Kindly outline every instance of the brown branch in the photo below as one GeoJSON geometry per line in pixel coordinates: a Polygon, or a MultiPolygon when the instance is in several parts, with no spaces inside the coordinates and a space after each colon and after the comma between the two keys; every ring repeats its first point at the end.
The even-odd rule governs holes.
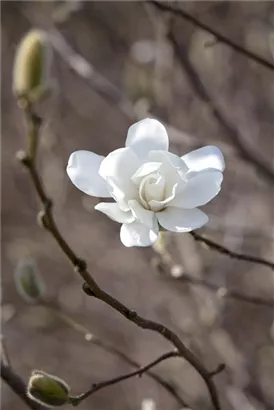
{"type": "Polygon", "coordinates": [[[188,76],[191,85],[197,94],[211,109],[212,114],[228,134],[231,140],[236,147],[239,153],[244,160],[250,163],[257,168],[258,172],[273,184],[274,178],[274,169],[264,161],[266,160],[258,153],[258,149],[255,153],[249,145],[245,143],[235,126],[229,123],[225,116],[215,102],[214,102],[199,76],[189,60],[187,51],[183,46],[179,44],[171,29],[168,34],[168,38],[172,45],[175,53],[181,65],[188,76]]]}
{"type": "Polygon", "coordinates": [[[203,236],[198,234],[194,231],[190,232],[190,234],[194,239],[195,241],[204,243],[206,245],[213,250],[214,250],[222,254],[227,255],[232,259],[235,259],[249,262],[259,264],[263,266],[269,267],[270,269],[274,270],[274,262],[265,259],[260,257],[255,257],[257,256],[243,254],[232,251],[216,242],[203,236]]]}
{"type": "Polygon", "coordinates": [[[164,12],[172,13],[175,16],[177,16],[197,27],[211,34],[216,38],[218,42],[225,44],[231,48],[235,51],[262,66],[272,71],[274,70],[274,64],[262,57],[238,44],[233,41],[210,27],[188,13],[181,8],[175,8],[166,3],[152,0],[147,1],[154,5],[158,9],[164,12]]]}
{"type": "Polygon", "coordinates": [[[251,305],[263,306],[272,310],[273,310],[274,306],[274,299],[265,299],[261,297],[255,296],[250,296],[236,290],[232,289],[228,289],[225,287],[209,282],[202,278],[197,278],[190,274],[183,272],[181,276],[175,277],[166,272],[165,266],[162,265],[166,263],[164,263],[161,261],[158,266],[159,269],[165,273],[165,277],[173,281],[177,281],[195,286],[206,288],[206,289],[215,293],[220,293],[220,298],[233,299],[241,302],[253,304],[251,305]]]}
{"type": "Polygon", "coordinates": [[[84,80],[92,89],[108,102],[118,107],[123,114],[131,120],[136,120],[136,114],[132,102],[113,84],[109,80],[103,76],[88,62],[79,54],[75,53],[73,49],[67,42],[60,32],[53,26],[48,33],[54,48],[56,49],[60,56],[78,76],[84,80]]]}
{"type": "MultiPolygon", "coordinates": [[[[80,332],[84,334],[87,341],[95,345],[104,351],[114,355],[118,357],[129,365],[138,369],[141,367],[139,363],[134,360],[129,356],[125,353],[104,340],[102,340],[93,334],[85,327],[81,324],[77,323],[71,318],[64,313],[59,310],[58,308],[47,302],[42,303],[46,308],[51,310],[57,317],[69,326],[75,330],[80,332]]],[[[182,407],[189,407],[189,405],[182,399],[178,393],[176,388],[169,383],[160,376],[154,373],[147,369],[146,375],[153,379],[157,383],[167,390],[170,394],[178,403],[182,407]]]]}
{"type": "MultiPolygon", "coordinates": [[[[215,410],[221,410],[221,407],[216,387],[210,373],[193,353],[189,350],[175,333],[165,326],[160,323],[151,320],[145,319],[116,299],[101,289],[95,280],[88,271],[86,262],[80,259],[74,252],[62,236],[56,225],[52,211],[52,201],[48,198],[46,194],[35,164],[35,156],[30,156],[30,150],[23,155],[22,151],[19,159],[28,171],[42,206],[39,219],[44,228],[50,232],[61,249],[72,263],[76,271],[88,285],[95,297],[104,302],[140,328],[150,330],[159,334],[166,339],[171,342],[185,360],[191,364],[200,375],[206,384],[211,400],[213,406],[215,410]]],[[[32,107],[28,104],[28,109],[25,109],[25,114],[28,126],[32,125],[36,125],[36,136],[29,132],[33,128],[28,128],[29,142],[29,147],[31,144],[30,138],[34,138],[38,139],[39,129],[36,115],[32,111],[32,107]]]]}
{"type": "Polygon", "coordinates": [[[182,274],[178,276],[171,275],[172,269],[176,264],[172,260],[170,256],[167,252],[163,255],[159,253],[159,260],[156,259],[155,263],[155,267],[159,270],[159,272],[164,274],[165,278],[194,286],[202,287],[212,292],[217,293],[219,297],[227,299],[232,299],[237,300],[240,302],[249,303],[253,305],[262,306],[269,308],[273,311],[274,305],[274,299],[265,299],[261,297],[257,296],[250,296],[236,290],[227,288],[208,281],[202,278],[198,278],[188,273],[184,272],[182,267],[182,274]]]}
{"type": "Polygon", "coordinates": [[[224,371],[226,366],[224,363],[222,363],[218,365],[216,369],[210,372],[210,376],[213,377],[220,373],[224,371]]]}
{"type": "Polygon", "coordinates": [[[184,282],[189,283],[195,286],[201,286],[212,291],[217,292],[223,289],[224,291],[220,296],[223,298],[238,300],[238,301],[248,303],[255,305],[262,306],[269,308],[273,311],[274,305],[274,300],[270,300],[255,296],[249,296],[242,293],[238,291],[231,289],[224,288],[200,278],[196,278],[188,274],[183,273],[181,277],[174,279],[184,282]]]}
{"type": "Polygon", "coordinates": [[[35,410],[45,410],[48,408],[30,399],[27,394],[27,387],[24,381],[14,372],[10,366],[6,366],[1,360],[1,377],[10,388],[11,388],[14,393],[18,395],[21,399],[30,409],[35,410]]]}
{"type": "MultiPolygon", "coordinates": [[[[227,288],[210,282],[204,278],[196,277],[190,274],[185,272],[183,268],[179,266],[181,269],[181,274],[176,276],[172,274],[173,269],[178,266],[166,248],[163,242],[160,248],[154,245],[153,248],[158,255],[155,259],[155,266],[159,271],[160,273],[164,274],[166,278],[170,279],[173,281],[178,281],[189,284],[193,286],[199,286],[218,294],[222,298],[232,299],[237,300],[241,302],[249,303],[254,305],[263,306],[272,309],[274,308],[274,299],[267,299],[256,296],[250,296],[236,290],[227,288]]],[[[197,234],[192,232],[192,235],[197,234]]],[[[221,245],[215,244],[219,247],[221,245]]]]}
{"type": "MultiPolygon", "coordinates": [[[[116,384],[120,382],[136,376],[141,377],[143,373],[147,372],[151,368],[164,361],[173,357],[179,357],[181,354],[176,351],[172,351],[162,355],[158,358],[152,362],[134,371],[108,380],[103,382],[97,383],[92,385],[91,389],[84,393],[79,396],[71,397],[71,401],[74,406],[76,406],[82,402],[85,399],[94,393],[106,387],[116,384]]],[[[213,374],[211,371],[210,375],[212,376],[213,374]]]]}

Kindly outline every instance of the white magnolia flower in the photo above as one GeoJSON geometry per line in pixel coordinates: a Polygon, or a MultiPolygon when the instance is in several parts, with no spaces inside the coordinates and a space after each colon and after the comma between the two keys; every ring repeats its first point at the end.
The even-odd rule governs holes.
{"type": "Polygon", "coordinates": [[[147,118],[132,125],[128,131],[125,147],[115,150],[105,157],[83,150],[72,153],[69,159],[67,170],[68,175],[74,185],[88,195],[109,198],[113,198],[116,202],[102,202],[96,205],[95,209],[99,210],[115,221],[122,223],[120,234],[121,241],[126,247],[137,246],[150,246],[156,241],[159,231],[159,226],[167,230],[175,232],[187,232],[199,228],[208,222],[208,216],[198,208],[213,199],[219,193],[223,177],[222,172],[225,166],[223,156],[218,147],[208,146],[198,149],[180,157],[168,152],[169,141],[165,127],[157,120],[147,118]]]}

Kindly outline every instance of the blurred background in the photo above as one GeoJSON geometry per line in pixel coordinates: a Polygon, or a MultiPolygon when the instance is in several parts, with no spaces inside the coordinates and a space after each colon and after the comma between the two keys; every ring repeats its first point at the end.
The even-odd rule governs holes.
{"type": "MultiPolygon", "coordinates": [[[[205,208],[210,216],[210,223],[198,231],[235,251],[273,259],[273,186],[274,180],[273,157],[274,71],[253,61],[175,13],[169,13],[148,2],[4,1],[2,5],[2,332],[13,368],[26,380],[33,369],[42,369],[66,379],[75,394],[85,391],[91,384],[132,370],[128,362],[109,350],[110,345],[142,365],[171,348],[168,343],[156,334],[141,330],[104,304],[86,295],[82,290],[82,283],[51,237],[36,224],[37,201],[27,174],[15,159],[15,152],[25,145],[24,122],[11,90],[14,53],[22,36],[33,27],[44,29],[50,34],[55,47],[52,71],[52,93],[40,108],[45,121],[40,141],[39,169],[48,193],[55,203],[54,211],[59,228],[76,252],[88,262],[92,274],[103,288],[145,317],[162,322],[175,331],[210,370],[223,361],[227,369],[215,378],[224,410],[269,410],[274,408],[274,368],[273,271],[266,267],[232,259],[204,247],[188,234],[166,236],[166,245],[169,255],[159,270],[159,255],[152,249],[124,248],[119,239],[119,225],[92,209],[98,199],[85,196],[70,183],[65,171],[67,161],[72,150],[87,149],[103,155],[124,145],[127,129],[138,117],[155,116],[168,127],[172,152],[182,154],[206,144],[216,144],[223,150],[227,165],[221,194],[205,208]],[[13,274],[29,263],[34,264],[42,275],[46,288],[47,305],[31,304],[17,293],[13,274]],[[100,340],[97,345],[90,340],[89,332],[100,340]],[[270,303],[247,299],[240,295],[259,298],[270,303]]],[[[183,10],[235,42],[273,63],[274,4],[270,2],[160,2],[183,10]]],[[[154,379],[145,375],[141,378],[129,380],[96,393],[80,405],[82,410],[172,410],[183,408],[183,404],[154,379]]],[[[184,360],[170,359],[153,370],[175,389],[177,395],[196,409],[211,410],[207,389],[199,376],[184,360]]],[[[3,382],[2,409],[25,410],[26,405],[3,382]]]]}

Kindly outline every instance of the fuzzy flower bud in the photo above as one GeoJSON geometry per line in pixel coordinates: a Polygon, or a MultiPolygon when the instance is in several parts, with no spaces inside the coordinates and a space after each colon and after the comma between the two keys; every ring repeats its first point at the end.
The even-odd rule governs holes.
{"type": "Polygon", "coordinates": [[[25,259],[27,260],[22,260],[18,263],[14,274],[15,284],[18,292],[26,302],[35,303],[39,301],[44,295],[45,291],[45,284],[41,275],[41,274],[36,265],[35,262],[30,259],[25,259]]]}
{"type": "Polygon", "coordinates": [[[69,398],[69,393],[70,389],[65,381],[53,375],[51,375],[39,370],[34,370],[32,373],[28,383],[27,393],[30,398],[39,403],[45,406],[50,407],[56,407],[61,406],[68,402],[69,398]]]}
{"type": "Polygon", "coordinates": [[[51,48],[46,33],[40,30],[32,30],[24,36],[18,45],[15,57],[13,71],[13,90],[18,98],[25,97],[31,100],[37,99],[43,91],[47,88],[47,84],[51,60],[51,48]]]}

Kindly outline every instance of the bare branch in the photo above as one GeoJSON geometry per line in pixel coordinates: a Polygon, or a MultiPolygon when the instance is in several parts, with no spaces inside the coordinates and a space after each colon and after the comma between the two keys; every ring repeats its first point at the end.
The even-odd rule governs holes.
{"type": "Polygon", "coordinates": [[[181,8],[175,8],[166,3],[152,0],[147,1],[154,5],[158,9],[164,12],[168,12],[185,20],[189,22],[195,26],[211,34],[216,38],[218,42],[225,44],[240,54],[268,69],[274,72],[274,64],[253,52],[236,43],[230,39],[213,29],[209,26],[203,23],[185,11],[181,8]]]}
{"type": "Polygon", "coordinates": [[[221,363],[221,364],[217,366],[217,368],[210,373],[211,377],[213,377],[222,372],[222,370],[223,372],[225,368],[225,364],[223,363],[221,363]]]}
{"type": "Polygon", "coordinates": [[[216,242],[203,236],[198,234],[194,231],[190,232],[190,234],[193,237],[195,241],[204,243],[206,245],[213,250],[225,255],[228,255],[230,258],[240,260],[254,263],[268,267],[273,270],[274,270],[274,262],[265,259],[260,257],[258,257],[251,255],[247,255],[239,253],[232,251],[216,242]]]}
{"type": "Polygon", "coordinates": [[[158,268],[159,272],[164,274],[166,278],[176,281],[194,286],[202,287],[217,294],[221,298],[232,299],[237,300],[241,302],[248,303],[255,305],[262,306],[272,309],[274,308],[274,299],[266,299],[261,297],[255,296],[250,296],[236,290],[227,288],[210,282],[209,281],[199,277],[196,277],[184,271],[183,267],[179,266],[179,270],[181,268],[181,273],[178,275],[173,275],[172,272],[174,267],[178,268],[178,266],[173,260],[169,252],[165,249],[164,253],[158,250],[155,246],[154,249],[159,256],[155,260],[155,267],[158,268]]]}
{"type": "MultiPolygon", "coordinates": [[[[75,406],[82,402],[85,399],[94,393],[106,387],[113,385],[130,378],[137,376],[141,377],[143,373],[144,373],[153,367],[162,362],[173,357],[179,357],[180,353],[176,351],[172,351],[162,355],[158,358],[152,362],[134,371],[121,376],[116,377],[103,382],[97,383],[92,385],[91,389],[84,393],[78,396],[71,398],[71,403],[75,406]]],[[[212,373],[209,374],[212,376],[212,373]]]]}
{"type": "Polygon", "coordinates": [[[130,119],[133,120],[137,117],[132,103],[119,89],[92,67],[93,66],[80,55],[76,53],[57,29],[53,27],[49,31],[49,36],[54,47],[58,52],[61,57],[77,75],[90,85],[90,87],[107,101],[119,107],[120,111],[130,119]]]}
{"type": "MultiPolygon", "coordinates": [[[[104,351],[112,354],[118,357],[125,362],[134,367],[138,369],[141,367],[139,363],[134,360],[129,356],[121,350],[106,341],[101,339],[97,336],[92,333],[83,325],[76,322],[70,317],[51,304],[44,302],[44,306],[49,309],[62,321],[73,329],[84,334],[86,340],[92,344],[97,346],[104,351]]],[[[180,396],[175,387],[165,380],[160,376],[154,373],[147,369],[146,375],[152,378],[155,382],[159,384],[169,392],[178,403],[181,407],[190,407],[180,396]]]]}
{"type": "Polygon", "coordinates": [[[255,296],[249,296],[242,293],[236,290],[230,289],[225,288],[227,287],[221,287],[217,285],[200,278],[196,278],[188,274],[184,273],[181,277],[174,279],[196,286],[201,286],[217,293],[223,298],[230,299],[238,300],[238,301],[260,306],[264,306],[273,310],[274,306],[274,300],[265,299],[261,297],[255,296]]]}
{"type": "Polygon", "coordinates": [[[27,387],[25,383],[13,370],[10,366],[6,366],[1,360],[1,377],[7,384],[12,390],[15,394],[17,394],[28,407],[33,410],[45,410],[48,408],[40,404],[30,399],[27,394],[27,387]]]}
{"type": "MultiPolygon", "coordinates": [[[[19,159],[28,171],[37,194],[41,202],[42,210],[39,214],[39,219],[44,228],[49,231],[65,254],[73,265],[75,270],[88,285],[95,297],[107,304],[126,318],[141,328],[150,330],[159,334],[173,344],[183,358],[193,366],[203,379],[207,387],[211,400],[213,406],[215,410],[221,410],[220,402],[215,384],[210,375],[210,373],[196,356],[189,350],[175,333],[165,326],[160,323],[146,319],[140,316],[134,311],[130,309],[122,303],[101,289],[95,280],[88,271],[86,262],[80,259],[74,252],[63,237],[56,225],[52,210],[52,202],[47,196],[35,164],[35,156],[31,156],[32,150],[25,153],[21,152],[19,159]]],[[[33,111],[30,103],[26,101],[25,114],[28,127],[29,145],[33,137],[38,139],[39,129],[38,123],[36,120],[37,117],[33,111]],[[36,136],[32,131],[35,130],[36,136]]]]}
{"type": "Polygon", "coordinates": [[[257,168],[258,172],[273,184],[274,178],[274,170],[257,151],[255,152],[245,143],[235,126],[229,123],[225,116],[217,105],[213,100],[201,80],[198,74],[188,59],[187,52],[178,42],[173,32],[169,30],[168,37],[173,47],[178,59],[186,74],[187,74],[193,89],[201,99],[209,105],[214,116],[228,134],[231,140],[238,150],[238,151],[242,158],[257,168]]]}

